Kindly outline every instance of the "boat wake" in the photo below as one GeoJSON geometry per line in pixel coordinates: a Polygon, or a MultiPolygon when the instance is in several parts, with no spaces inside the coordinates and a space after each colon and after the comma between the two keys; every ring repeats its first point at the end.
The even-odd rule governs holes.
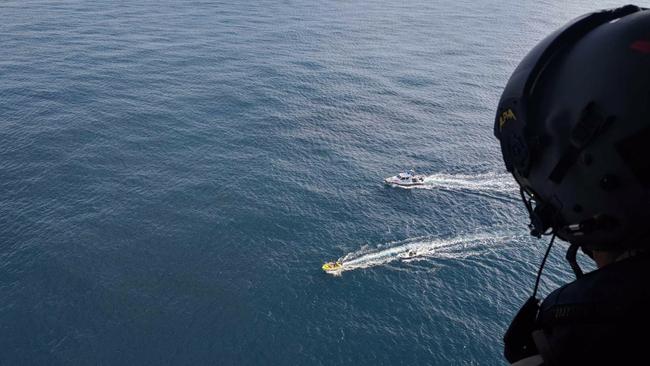
{"type": "Polygon", "coordinates": [[[449,174],[439,173],[431,175],[425,177],[422,185],[414,186],[394,186],[405,189],[435,189],[458,190],[484,191],[491,192],[501,192],[508,193],[518,191],[518,186],[510,174],[496,173],[487,173],[471,175],[467,174],[449,174]]]}
{"type": "Polygon", "coordinates": [[[459,259],[477,255],[497,244],[510,240],[513,236],[489,234],[477,234],[450,238],[436,238],[426,237],[414,238],[401,241],[391,242],[373,247],[367,245],[338,259],[342,264],[342,269],[332,274],[339,275],[343,272],[383,265],[400,260],[406,262],[431,258],[459,259]]]}

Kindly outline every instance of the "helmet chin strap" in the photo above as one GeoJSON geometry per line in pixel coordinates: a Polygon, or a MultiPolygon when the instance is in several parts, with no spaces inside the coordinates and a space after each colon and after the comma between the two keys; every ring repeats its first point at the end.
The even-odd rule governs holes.
{"type": "Polygon", "coordinates": [[[569,263],[575,275],[576,279],[580,279],[583,275],[583,272],[576,260],[577,250],[579,249],[579,245],[575,244],[571,244],[568,249],[566,255],[566,259],[569,263]]]}

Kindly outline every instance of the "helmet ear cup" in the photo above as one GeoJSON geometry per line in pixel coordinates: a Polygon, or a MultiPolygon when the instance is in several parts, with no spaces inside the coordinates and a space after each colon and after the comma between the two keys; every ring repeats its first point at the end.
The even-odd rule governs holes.
{"type": "Polygon", "coordinates": [[[520,134],[513,134],[508,140],[506,145],[508,152],[511,156],[513,166],[519,173],[521,175],[525,177],[528,173],[530,162],[530,153],[527,142],[524,137],[520,134]]]}

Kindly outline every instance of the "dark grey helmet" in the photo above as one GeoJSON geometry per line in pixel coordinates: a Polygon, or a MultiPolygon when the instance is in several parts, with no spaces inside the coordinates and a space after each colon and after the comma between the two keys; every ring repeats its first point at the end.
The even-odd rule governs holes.
{"type": "Polygon", "coordinates": [[[588,249],[615,250],[650,245],[650,11],[629,5],[621,8],[588,14],[574,20],[542,41],[524,58],[511,77],[502,95],[496,115],[494,133],[500,141],[505,164],[522,188],[522,196],[531,216],[531,233],[537,236],[552,231],[560,238],[588,249]]]}

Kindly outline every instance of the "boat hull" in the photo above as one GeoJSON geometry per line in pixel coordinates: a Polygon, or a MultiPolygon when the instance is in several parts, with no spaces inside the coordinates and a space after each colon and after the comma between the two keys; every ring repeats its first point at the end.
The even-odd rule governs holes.
{"type": "Polygon", "coordinates": [[[390,185],[405,187],[424,186],[424,177],[420,176],[416,176],[408,179],[407,180],[398,178],[397,176],[385,178],[384,183],[390,185]]]}

